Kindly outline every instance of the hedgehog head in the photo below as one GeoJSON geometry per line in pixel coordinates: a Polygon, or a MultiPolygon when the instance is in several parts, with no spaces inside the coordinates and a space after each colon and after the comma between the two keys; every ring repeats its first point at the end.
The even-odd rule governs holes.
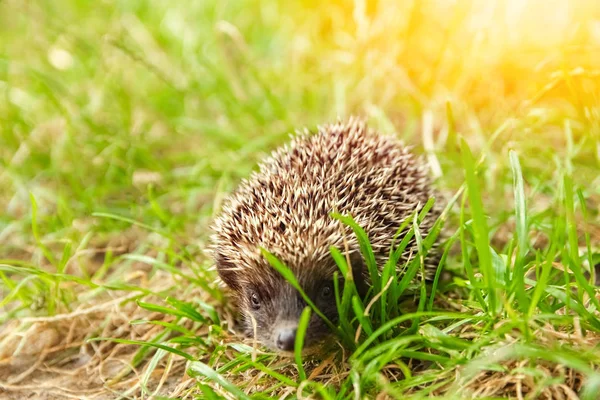
{"type": "MultiPolygon", "coordinates": [[[[368,130],[361,121],[353,121],[325,126],[315,135],[301,134],[264,161],[259,170],[243,181],[225,203],[213,226],[212,250],[220,277],[238,297],[245,330],[271,349],[288,351],[293,349],[298,320],[306,304],[298,292],[262,257],[261,248],[273,254],[292,271],[303,290],[328,319],[335,321],[337,317],[333,280],[337,267],[330,254],[330,247],[334,246],[348,255],[357,287],[363,294],[368,287],[367,276],[356,238],[350,228],[331,217],[331,213],[350,214],[367,233],[379,263],[387,257],[394,235],[403,222],[426,203],[432,193],[423,167],[406,148],[392,138],[382,136],[368,130]]],[[[310,347],[328,335],[327,324],[313,312],[305,338],[305,347],[310,347]]],[[[421,226],[428,231],[437,213],[432,213],[432,219],[427,219],[421,226]]],[[[407,245],[407,254],[417,254],[414,240],[407,245]]],[[[343,278],[339,283],[343,288],[343,278]]]]}
{"type": "MultiPolygon", "coordinates": [[[[307,303],[296,289],[263,258],[255,258],[249,257],[243,260],[236,259],[235,263],[222,254],[218,256],[218,268],[221,278],[234,292],[238,298],[243,317],[242,322],[247,335],[252,336],[271,349],[281,351],[293,351],[300,316],[307,303]],[[245,273],[241,274],[239,269],[244,269],[245,273]]],[[[288,268],[293,272],[304,292],[322,313],[331,321],[335,323],[338,318],[334,292],[334,272],[339,271],[332,258],[320,260],[308,259],[298,264],[287,261],[288,268]],[[311,266],[304,264],[309,262],[311,266]]],[[[305,350],[317,345],[331,333],[324,320],[313,312],[310,319],[305,338],[305,350]]],[[[364,265],[359,253],[354,252],[350,257],[353,273],[362,278],[364,265]]],[[[338,284],[341,291],[344,286],[344,279],[338,276],[338,284]]],[[[366,284],[361,284],[362,280],[358,279],[359,290],[367,290],[366,284]]]]}

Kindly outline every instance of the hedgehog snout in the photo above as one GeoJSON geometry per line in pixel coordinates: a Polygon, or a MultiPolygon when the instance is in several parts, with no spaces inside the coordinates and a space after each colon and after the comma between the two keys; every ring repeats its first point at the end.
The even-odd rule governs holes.
{"type": "Polygon", "coordinates": [[[277,349],[283,351],[293,351],[298,327],[297,321],[287,320],[281,320],[276,322],[273,330],[273,341],[277,349]]]}
{"type": "Polygon", "coordinates": [[[297,330],[296,327],[289,326],[287,327],[280,328],[275,332],[276,338],[276,344],[277,348],[283,351],[291,351],[294,349],[297,330]]]}

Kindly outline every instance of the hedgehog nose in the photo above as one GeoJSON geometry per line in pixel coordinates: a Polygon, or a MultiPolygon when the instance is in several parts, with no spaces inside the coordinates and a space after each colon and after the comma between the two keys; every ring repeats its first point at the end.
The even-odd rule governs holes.
{"type": "Polygon", "coordinates": [[[286,351],[290,351],[294,349],[295,340],[296,336],[296,328],[284,328],[279,331],[276,342],[277,346],[280,350],[286,351]]]}

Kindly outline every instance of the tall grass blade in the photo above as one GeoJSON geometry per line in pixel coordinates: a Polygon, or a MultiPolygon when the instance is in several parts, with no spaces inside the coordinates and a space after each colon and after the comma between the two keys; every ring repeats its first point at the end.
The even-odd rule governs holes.
{"type": "Polygon", "coordinates": [[[516,294],[519,308],[523,313],[529,308],[529,300],[526,295],[524,281],[524,271],[525,257],[527,254],[529,245],[527,213],[523,179],[520,163],[516,153],[512,149],[509,154],[513,178],[513,189],[515,204],[516,232],[517,236],[517,251],[514,263],[514,272],[512,276],[511,288],[516,294]]]}
{"type": "Polygon", "coordinates": [[[479,182],[477,178],[475,165],[473,157],[464,137],[461,141],[461,150],[466,179],[471,212],[473,220],[473,227],[475,243],[479,261],[479,265],[483,275],[483,281],[488,290],[489,310],[492,314],[497,314],[499,305],[497,287],[492,264],[491,254],[489,248],[489,236],[486,216],[484,211],[479,182]]]}
{"type": "Polygon", "coordinates": [[[311,315],[311,308],[307,306],[304,309],[299,319],[296,337],[295,339],[294,350],[295,359],[299,374],[300,382],[305,381],[306,379],[306,373],[303,366],[302,353],[304,346],[306,332],[308,327],[311,315]]]}
{"type": "Polygon", "coordinates": [[[246,400],[250,400],[251,398],[235,385],[226,379],[221,375],[207,365],[200,361],[194,361],[189,363],[187,369],[190,376],[203,376],[214,382],[218,384],[225,389],[230,393],[235,396],[236,399],[246,400]]]}

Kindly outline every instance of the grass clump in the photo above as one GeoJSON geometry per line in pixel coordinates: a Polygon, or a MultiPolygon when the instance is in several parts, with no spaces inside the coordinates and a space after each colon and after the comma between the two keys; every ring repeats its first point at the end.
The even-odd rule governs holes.
{"type": "MultiPolygon", "coordinates": [[[[247,398],[490,398],[595,399],[600,388],[599,312],[596,266],[600,260],[600,147],[598,6],[593,0],[539,7],[535,1],[432,4],[425,2],[329,2],[185,1],[150,3],[136,0],[94,3],[93,7],[74,0],[26,2],[0,1],[0,218],[0,397],[247,398]],[[318,359],[281,358],[234,334],[233,300],[219,286],[206,250],[209,224],[224,198],[267,152],[285,141],[289,132],[353,114],[365,115],[373,129],[399,136],[425,156],[450,204],[432,234],[422,237],[418,228],[421,214],[406,221],[385,265],[374,265],[367,237],[350,216],[334,215],[356,233],[374,285],[362,300],[351,283],[335,290],[341,318],[332,328],[345,349],[318,359]],[[442,224],[447,232],[443,239],[441,268],[431,285],[416,280],[442,224]],[[419,244],[419,254],[397,270],[395,262],[411,238],[419,244]]],[[[342,249],[330,249],[343,277],[350,278],[342,249]]]]}

